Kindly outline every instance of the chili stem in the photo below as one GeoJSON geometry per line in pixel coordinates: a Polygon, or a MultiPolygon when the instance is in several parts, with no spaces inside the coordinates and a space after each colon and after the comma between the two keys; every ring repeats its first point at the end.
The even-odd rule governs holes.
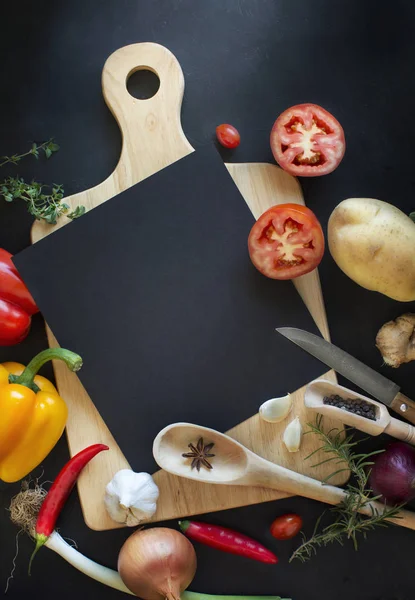
{"type": "Polygon", "coordinates": [[[47,536],[43,535],[39,535],[36,540],[36,545],[34,550],[31,555],[29,562],[28,570],[28,574],[30,577],[31,573],[31,569],[33,560],[35,556],[42,546],[47,542],[48,538],[47,536]]]}
{"type": "Polygon", "coordinates": [[[33,380],[40,368],[47,362],[51,360],[60,360],[64,361],[68,368],[72,371],[77,372],[82,366],[82,358],[77,354],[71,351],[61,348],[50,348],[41,352],[32,359],[20,376],[10,375],[9,379],[10,383],[16,383],[31,388],[34,386],[33,380]]]}

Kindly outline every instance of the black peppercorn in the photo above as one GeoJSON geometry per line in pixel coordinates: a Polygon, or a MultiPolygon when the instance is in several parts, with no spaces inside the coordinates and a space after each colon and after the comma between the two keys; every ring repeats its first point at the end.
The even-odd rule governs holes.
{"type": "Polygon", "coordinates": [[[365,401],[351,398],[347,398],[345,399],[335,393],[334,395],[330,396],[324,396],[323,401],[324,405],[330,405],[347,411],[357,415],[362,416],[371,420],[376,421],[376,414],[375,407],[371,404],[365,401]]]}

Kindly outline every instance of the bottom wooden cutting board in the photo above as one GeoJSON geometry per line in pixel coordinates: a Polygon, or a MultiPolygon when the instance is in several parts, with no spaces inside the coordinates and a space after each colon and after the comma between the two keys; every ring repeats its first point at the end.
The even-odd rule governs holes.
{"type": "MultiPolygon", "coordinates": [[[[179,116],[184,87],[183,73],[177,60],[166,48],[151,42],[126,46],[111,55],[104,66],[102,82],[105,100],[118,122],[123,138],[123,146],[120,160],[114,172],[104,182],[93,188],[64,200],[73,208],[82,204],[91,209],[168,165],[193,151],[181,128],[179,116]],[[139,69],[149,69],[159,75],[160,87],[154,98],[138,100],[128,94],[125,84],[130,74],[139,69]]],[[[68,403],[69,413],[67,435],[71,456],[91,443],[106,443],[110,448],[110,452],[100,454],[85,468],[78,482],[79,495],[85,520],[88,526],[98,531],[118,527],[107,515],[103,502],[105,487],[117,470],[130,467],[109,430],[76,375],[68,371],[62,363],[56,362],[54,368],[59,391],[68,403]]],[[[154,475],[160,488],[160,499],[157,513],[153,520],[158,520],[241,506],[281,498],[287,495],[275,491],[231,487],[209,486],[173,477],[162,471],[154,475]]],[[[227,168],[255,217],[271,206],[283,202],[304,203],[300,186],[296,180],[276,166],[260,164],[228,164],[227,168]]],[[[314,435],[306,436],[300,452],[293,454],[284,451],[281,445],[281,436],[286,423],[271,425],[263,423],[255,416],[230,430],[230,434],[244,444],[264,457],[305,474],[322,478],[331,473],[331,466],[325,465],[318,470],[312,469],[312,461],[304,461],[305,457],[320,445],[314,435]]],[[[317,270],[296,280],[295,284],[321,332],[327,339],[329,334],[318,274],[317,270]]],[[[63,218],[55,228],[36,222],[32,230],[32,241],[36,242],[68,222],[63,218]]],[[[301,414],[304,424],[307,420],[300,390],[295,395],[295,414],[301,414]]],[[[52,333],[48,328],[49,345],[58,345],[52,333]]],[[[336,378],[331,371],[329,377],[336,378]]]]}

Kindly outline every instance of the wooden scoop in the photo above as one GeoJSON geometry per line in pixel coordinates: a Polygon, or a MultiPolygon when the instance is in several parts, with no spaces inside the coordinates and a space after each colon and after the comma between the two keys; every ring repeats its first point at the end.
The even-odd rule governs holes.
{"type": "Polygon", "coordinates": [[[333,419],[337,419],[350,426],[374,436],[386,433],[402,441],[415,445],[415,427],[405,422],[399,420],[391,416],[388,411],[386,406],[376,401],[351,390],[323,379],[317,379],[306,386],[304,401],[306,407],[333,419]],[[325,396],[334,395],[338,395],[345,399],[362,400],[375,407],[376,420],[375,421],[334,406],[328,405],[323,402],[325,396]]]}
{"type": "MultiPolygon", "coordinates": [[[[172,474],[201,482],[215,484],[263,487],[280,490],[291,494],[303,496],[333,505],[340,503],[346,497],[346,492],[340,488],[323,484],[319,481],[275,464],[260,457],[230,437],[212,429],[188,423],[177,423],[167,427],[160,432],[155,439],[153,447],[153,454],[156,461],[161,468],[172,474]],[[215,456],[209,459],[213,469],[208,469],[202,465],[200,471],[191,468],[191,459],[181,456],[188,451],[189,443],[195,446],[201,437],[205,444],[215,444],[210,452],[215,456]]],[[[399,512],[400,519],[391,521],[411,529],[415,529],[415,513],[403,510],[399,512]]],[[[380,502],[372,502],[361,509],[362,513],[370,515],[375,508],[381,514],[385,508],[380,502]]]]}

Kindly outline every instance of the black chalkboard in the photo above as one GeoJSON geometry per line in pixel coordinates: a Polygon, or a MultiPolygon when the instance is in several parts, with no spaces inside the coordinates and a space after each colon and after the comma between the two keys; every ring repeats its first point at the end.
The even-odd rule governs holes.
{"type": "Polygon", "coordinates": [[[109,201],[16,256],[15,262],[61,346],[70,348],[84,356],[84,366],[78,375],[135,470],[152,470],[155,466],[151,455],[152,441],[160,429],[170,423],[184,420],[225,430],[254,414],[263,400],[297,388],[323,372],[323,366],[273,331],[279,325],[292,325],[316,331],[310,316],[291,282],[280,282],[267,279],[251,265],[247,250],[247,238],[254,219],[218,154],[210,147],[192,154],[109,201]]]}

